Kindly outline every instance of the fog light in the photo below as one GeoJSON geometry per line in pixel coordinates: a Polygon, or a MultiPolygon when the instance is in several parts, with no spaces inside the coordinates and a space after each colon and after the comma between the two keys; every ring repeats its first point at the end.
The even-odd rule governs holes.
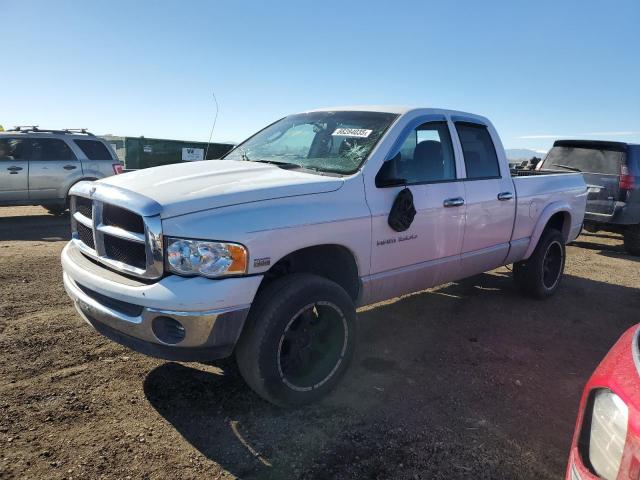
{"type": "Polygon", "coordinates": [[[184,326],[178,321],[173,318],[164,316],[160,316],[153,319],[152,324],[152,329],[155,335],[161,342],[172,345],[180,343],[185,338],[186,334],[184,326]]]}

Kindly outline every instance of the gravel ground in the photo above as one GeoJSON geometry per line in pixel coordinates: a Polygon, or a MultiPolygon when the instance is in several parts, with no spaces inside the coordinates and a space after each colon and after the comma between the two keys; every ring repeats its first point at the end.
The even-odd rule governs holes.
{"type": "Polygon", "coordinates": [[[148,358],[103,339],[79,319],[62,289],[59,255],[68,234],[68,218],[55,218],[38,207],[0,208],[0,478],[208,478],[260,478],[555,479],[563,475],[581,390],[591,371],[624,330],[640,319],[640,259],[623,254],[620,236],[584,234],[569,249],[566,275],[558,295],[544,303],[521,298],[515,291],[509,270],[503,269],[361,310],[361,335],[353,365],[338,388],[322,402],[293,412],[276,408],[258,398],[244,384],[231,360],[208,365],[171,363],[148,358]]]}

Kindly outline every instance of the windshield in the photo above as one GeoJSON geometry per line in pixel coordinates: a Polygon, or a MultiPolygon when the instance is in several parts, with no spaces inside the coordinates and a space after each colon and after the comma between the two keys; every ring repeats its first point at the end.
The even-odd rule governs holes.
{"type": "Polygon", "coordinates": [[[307,168],[313,170],[346,174],[355,172],[366,159],[373,148],[393,121],[397,118],[396,114],[376,112],[336,111],[326,111],[292,115],[284,118],[266,128],[244,142],[223,158],[227,159],[275,163],[298,168],[307,168]]]}
{"type": "Polygon", "coordinates": [[[552,148],[548,153],[541,168],[548,169],[557,169],[557,168],[579,172],[590,173],[610,174],[617,175],[620,173],[620,164],[624,158],[621,152],[600,149],[580,148],[558,146],[552,148]]]}

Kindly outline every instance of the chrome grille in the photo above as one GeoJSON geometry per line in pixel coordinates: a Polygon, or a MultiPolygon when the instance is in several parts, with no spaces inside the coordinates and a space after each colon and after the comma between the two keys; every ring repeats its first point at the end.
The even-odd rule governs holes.
{"type": "Polygon", "coordinates": [[[128,231],[137,233],[144,234],[144,223],[141,216],[123,208],[108,204],[104,204],[103,209],[103,224],[118,227],[128,231]]]}
{"type": "Polygon", "coordinates": [[[144,269],[146,265],[146,260],[145,245],[109,235],[104,235],[104,241],[105,251],[108,257],[125,264],[133,265],[138,268],[144,269]]]}
{"type": "Polygon", "coordinates": [[[90,199],[81,197],[76,197],[76,207],[77,211],[83,215],[88,218],[92,218],[92,202],[90,199]]]}
{"type": "Polygon", "coordinates": [[[70,190],[70,201],[72,232],[72,240],[84,254],[118,271],[148,279],[161,278],[163,270],[161,221],[159,216],[160,206],[148,198],[108,185],[96,185],[90,182],[79,182],[70,190]]]}
{"type": "Polygon", "coordinates": [[[95,247],[92,229],[82,224],[78,223],[76,227],[78,237],[85,245],[94,250],[95,250],[95,247]]]}

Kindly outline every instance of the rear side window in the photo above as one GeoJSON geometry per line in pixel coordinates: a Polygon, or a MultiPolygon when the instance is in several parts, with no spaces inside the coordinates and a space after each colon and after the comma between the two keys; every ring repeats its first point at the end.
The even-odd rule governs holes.
{"type": "Polygon", "coordinates": [[[65,142],[59,139],[43,138],[36,138],[25,141],[29,144],[28,155],[29,160],[62,161],[77,160],[76,156],[65,142]]]}
{"type": "Polygon", "coordinates": [[[94,140],[75,140],[76,146],[77,144],[89,160],[112,160],[112,156],[107,148],[102,142],[94,140]]]}
{"type": "Polygon", "coordinates": [[[15,138],[5,138],[0,138],[0,161],[22,160],[26,160],[27,158],[25,154],[25,143],[23,139],[15,138]]]}
{"type": "Polygon", "coordinates": [[[467,179],[500,178],[500,173],[498,159],[494,145],[486,126],[481,125],[457,122],[455,125],[461,143],[466,169],[467,179]]]}
{"type": "Polygon", "coordinates": [[[621,164],[625,156],[622,152],[599,149],[564,147],[559,146],[551,149],[544,161],[543,167],[546,169],[560,169],[573,170],[582,172],[619,175],[621,170],[621,164]]]}

